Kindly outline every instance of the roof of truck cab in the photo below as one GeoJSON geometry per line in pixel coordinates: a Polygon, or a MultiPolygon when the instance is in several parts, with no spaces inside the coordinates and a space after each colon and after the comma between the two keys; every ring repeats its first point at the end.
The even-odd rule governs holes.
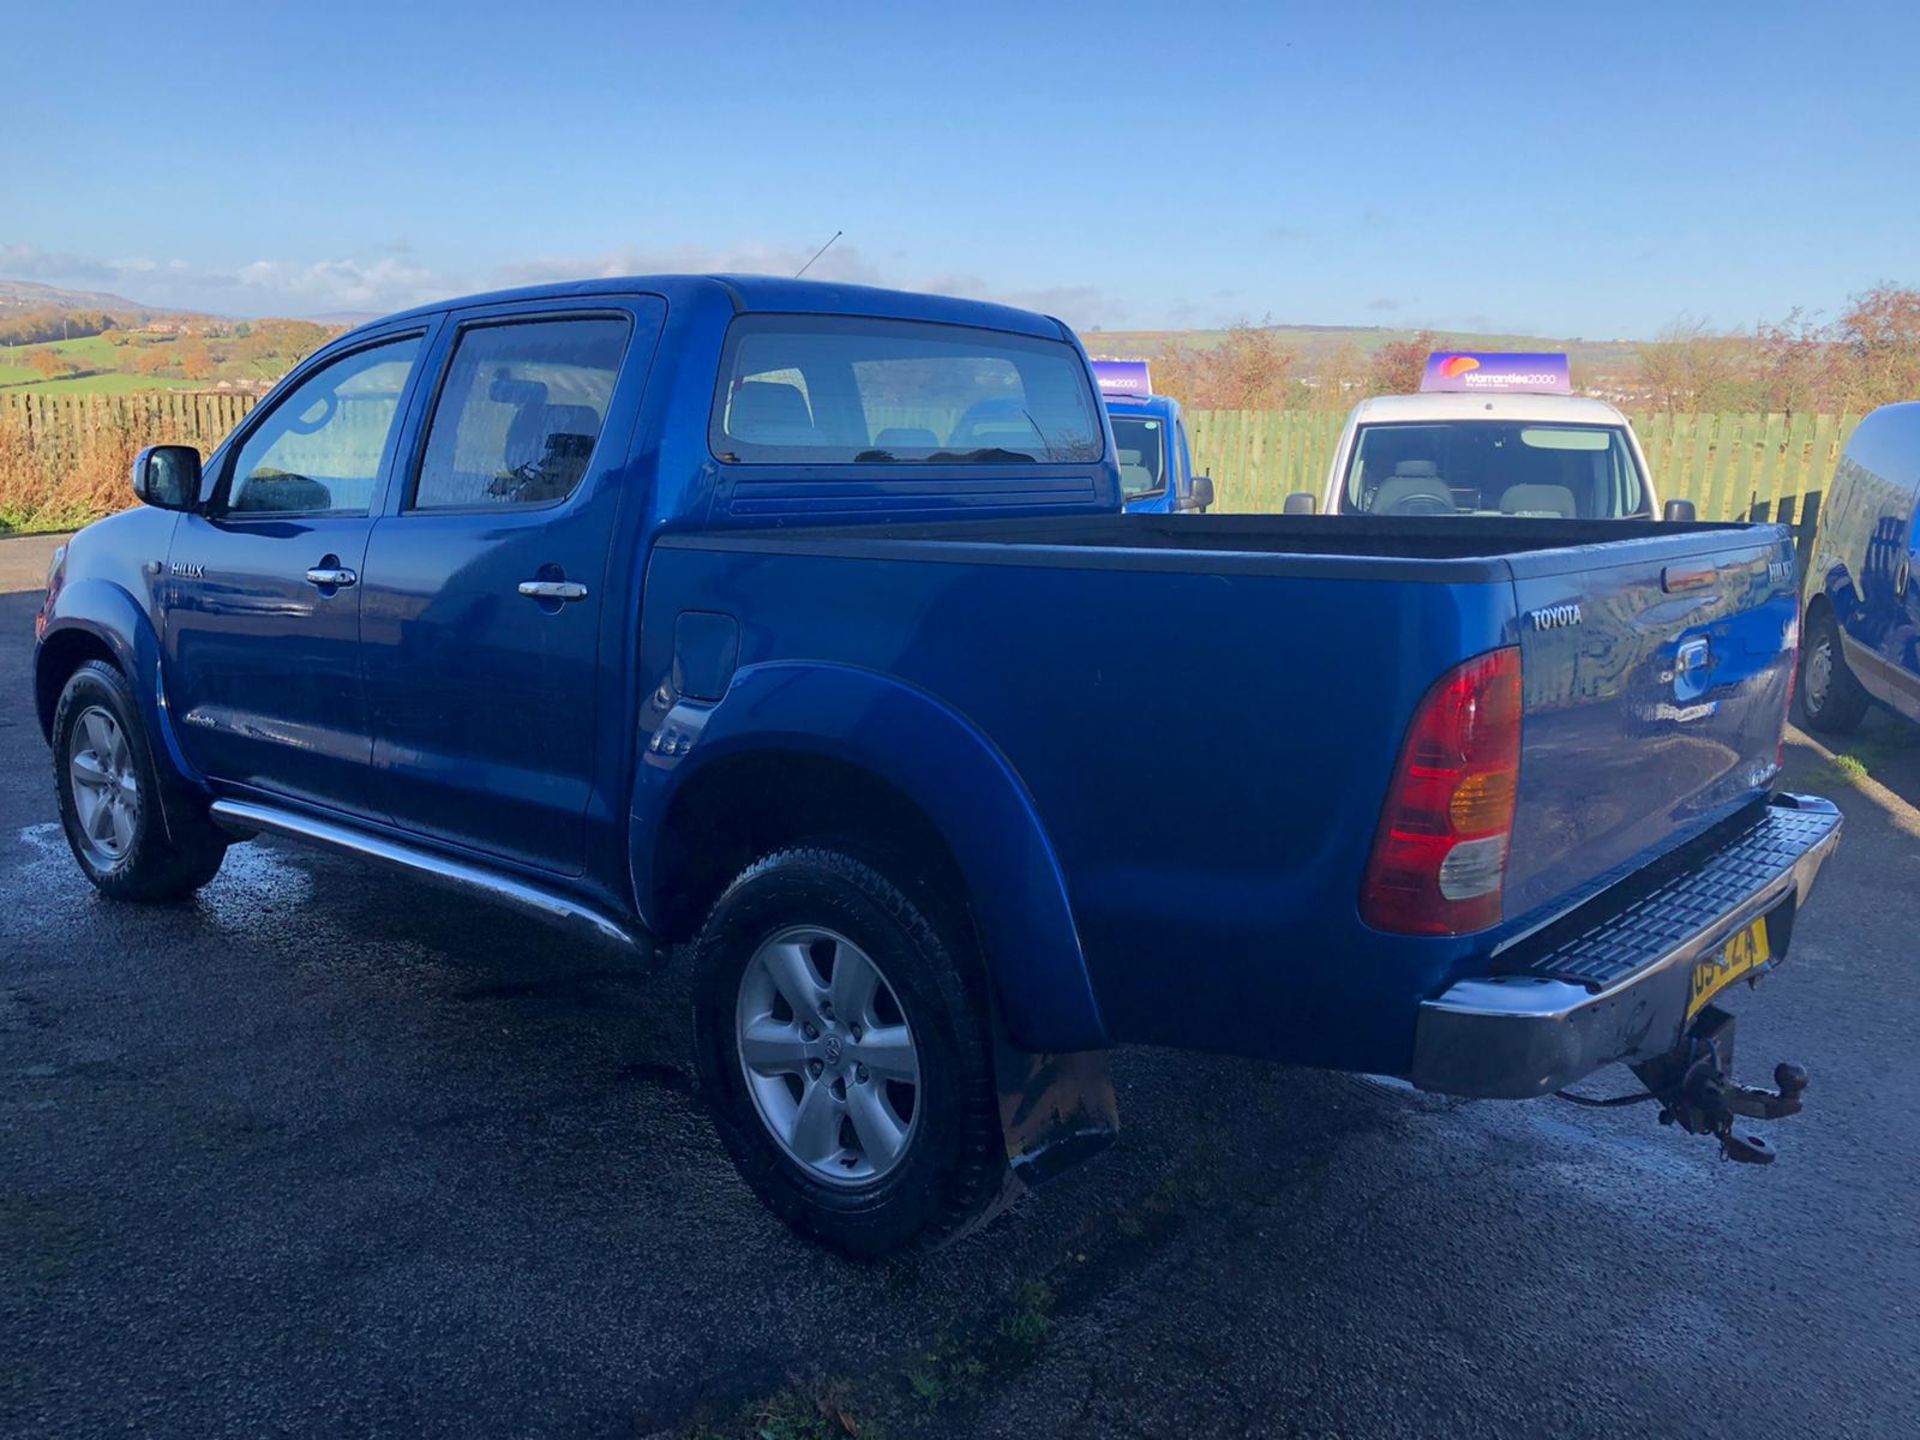
{"type": "Polygon", "coordinates": [[[1483,420],[1578,424],[1627,425],[1625,414],[1606,401],[1581,396],[1508,393],[1495,394],[1435,393],[1374,397],[1361,401],[1350,414],[1353,424],[1483,420]]]}
{"type": "Polygon", "coordinates": [[[1124,395],[1103,393],[1102,398],[1111,413],[1148,415],[1171,419],[1179,409],[1178,402],[1170,396],[1160,395],[1124,395]]]}
{"type": "Polygon", "coordinates": [[[703,290],[727,294],[737,313],[785,313],[856,316],[972,326],[1052,339],[1065,338],[1071,334],[1059,320],[1029,311],[983,301],[841,283],[759,275],[697,274],[689,275],[653,275],[589,279],[489,292],[434,302],[370,322],[368,329],[402,319],[473,307],[519,302],[590,299],[603,296],[657,294],[671,302],[703,290]]]}

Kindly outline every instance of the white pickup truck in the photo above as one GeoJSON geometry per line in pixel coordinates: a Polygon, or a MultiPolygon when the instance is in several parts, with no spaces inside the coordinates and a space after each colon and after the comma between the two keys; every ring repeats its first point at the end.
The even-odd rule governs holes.
{"type": "Polygon", "coordinates": [[[1572,519],[1651,518],[1661,514],[1644,453],[1625,414],[1605,401],[1571,395],[1564,356],[1434,354],[1420,394],[1369,398],[1353,408],[1339,440],[1318,509],[1326,514],[1512,516],[1572,519]]]}

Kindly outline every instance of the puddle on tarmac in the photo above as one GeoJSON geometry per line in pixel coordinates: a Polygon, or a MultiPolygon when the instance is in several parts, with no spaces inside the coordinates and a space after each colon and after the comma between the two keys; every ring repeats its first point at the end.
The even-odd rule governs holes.
{"type": "MultiPolygon", "coordinates": [[[[0,888],[17,899],[0,909],[0,933],[28,934],[70,921],[75,907],[99,903],[79,870],[57,821],[18,828],[8,854],[0,855],[0,888]]],[[[200,892],[193,903],[203,919],[222,929],[239,929],[257,924],[263,913],[308,904],[314,889],[311,873],[279,851],[256,842],[232,846],[215,880],[200,892]]]]}

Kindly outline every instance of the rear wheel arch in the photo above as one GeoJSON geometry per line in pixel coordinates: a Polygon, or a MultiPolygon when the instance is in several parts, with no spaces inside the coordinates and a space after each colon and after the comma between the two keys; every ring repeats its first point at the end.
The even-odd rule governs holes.
{"type": "Polygon", "coordinates": [[[945,838],[919,805],[894,785],[851,762],[813,751],[769,748],[741,751],[705,766],[674,793],[654,849],[651,890],[656,902],[652,919],[664,938],[689,940],[728,885],[759,857],[804,842],[834,839],[887,864],[888,870],[951,896],[967,913],[966,924],[972,927],[965,875],[945,838]]]}
{"type": "Polygon", "coordinates": [[[766,664],[739,671],[724,699],[693,723],[700,733],[691,757],[669,767],[643,765],[633,804],[631,873],[638,910],[648,927],[673,939],[690,935],[704,913],[703,904],[739,872],[729,866],[744,853],[748,862],[776,847],[825,836],[864,850],[876,831],[842,823],[848,814],[881,816],[881,840],[895,841],[964,899],[965,915],[989,974],[998,1011],[1015,1046],[1037,1053],[1104,1049],[1110,1042],[1097,1004],[1057,857],[1024,786],[995,747],[961,716],[935,698],[889,677],[847,667],[807,662],[766,664]],[[779,813],[795,787],[832,798],[824,812],[809,805],[779,813]]]}

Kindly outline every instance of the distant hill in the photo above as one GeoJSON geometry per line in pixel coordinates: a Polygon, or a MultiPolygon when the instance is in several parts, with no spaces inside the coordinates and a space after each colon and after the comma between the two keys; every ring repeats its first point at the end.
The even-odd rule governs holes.
{"type": "MultiPolygon", "coordinates": [[[[1448,347],[1461,350],[1566,352],[1574,363],[1605,372],[1631,367],[1639,341],[1630,339],[1591,340],[1587,339],[1435,330],[1434,334],[1448,347]]],[[[1272,325],[1259,327],[1309,362],[1323,358],[1350,344],[1366,356],[1384,345],[1413,339],[1418,331],[1374,326],[1358,327],[1291,325],[1272,325]]],[[[1141,331],[1095,330],[1080,333],[1088,352],[1097,358],[1149,357],[1183,349],[1205,349],[1219,344],[1225,338],[1225,330],[1141,331]]]]}
{"type": "Polygon", "coordinates": [[[113,315],[147,318],[181,313],[143,304],[113,293],[75,290],[28,281],[0,279],[0,310],[52,309],[97,311],[113,315]]]}

